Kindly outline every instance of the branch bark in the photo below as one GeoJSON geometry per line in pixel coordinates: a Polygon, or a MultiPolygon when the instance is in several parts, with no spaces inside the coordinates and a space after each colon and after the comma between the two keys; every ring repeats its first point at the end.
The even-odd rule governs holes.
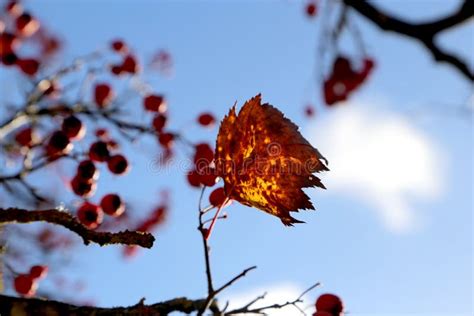
{"type": "Polygon", "coordinates": [[[0,224],[19,223],[46,222],[62,226],[77,234],[82,238],[85,246],[92,242],[102,246],[112,244],[135,245],[150,249],[153,245],[155,238],[150,233],[133,231],[123,231],[115,233],[107,232],[101,232],[90,230],[78,222],[76,218],[68,212],[57,210],[58,209],[28,211],[23,209],[16,208],[0,209],[0,224]]]}
{"type": "Polygon", "coordinates": [[[461,24],[473,18],[474,14],[474,1],[470,0],[465,0],[458,10],[452,14],[443,18],[437,20],[424,23],[411,23],[394,17],[382,11],[366,1],[354,0],[343,0],[345,4],[349,6],[383,30],[392,32],[406,36],[419,41],[428,49],[435,60],[439,62],[443,62],[452,66],[456,69],[466,78],[471,81],[474,81],[474,72],[468,67],[467,63],[457,56],[442,49],[435,43],[435,37],[441,32],[453,27],[461,24]]]}
{"type": "MultiPolygon", "coordinates": [[[[31,315],[40,316],[61,315],[84,316],[94,315],[97,316],[119,316],[123,315],[132,316],[152,315],[159,316],[163,316],[173,312],[180,312],[188,314],[200,310],[205,303],[206,299],[191,300],[183,297],[173,299],[150,305],[145,305],[143,300],[137,304],[129,307],[124,307],[104,308],[98,307],[80,306],[49,300],[38,299],[20,298],[3,295],[0,295],[0,315],[31,315]]],[[[213,311],[213,315],[219,315],[217,303],[215,300],[211,306],[211,311],[213,311]]]]}

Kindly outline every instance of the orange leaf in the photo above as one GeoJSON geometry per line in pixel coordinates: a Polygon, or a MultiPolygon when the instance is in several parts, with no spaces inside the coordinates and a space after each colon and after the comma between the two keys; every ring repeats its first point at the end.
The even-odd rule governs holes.
{"type": "Polygon", "coordinates": [[[296,212],[300,209],[314,209],[309,197],[303,192],[302,188],[316,186],[325,188],[319,179],[312,173],[329,170],[325,165],[326,160],[300,133],[297,126],[284,116],[279,110],[268,104],[261,104],[261,95],[257,96],[246,102],[237,116],[235,105],[221,123],[216,146],[216,167],[218,176],[224,179],[226,196],[245,205],[257,208],[280,218],[284,225],[290,226],[294,223],[303,223],[291,216],[289,212],[296,212]]]}

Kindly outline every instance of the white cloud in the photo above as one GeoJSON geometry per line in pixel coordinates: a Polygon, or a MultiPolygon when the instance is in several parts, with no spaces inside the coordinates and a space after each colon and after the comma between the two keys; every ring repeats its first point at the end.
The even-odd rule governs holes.
{"type": "MultiPolygon", "coordinates": [[[[244,306],[256,298],[267,292],[267,294],[264,299],[260,300],[251,307],[260,307],[275,304],[282,304],[294,300],[305,290],[291,284],[282,284],[274,286],[270,286],[266,288],[254,289],[244,292],[231,294],[223,298],[223,302],[229,301],[229,306],[227,310],[229,311],[233,309],[242,307],[244,306]]],[[[267,315],[274,316],[302,316],[301,312],[293,306],[288,306],[282,309],[274,309],[266,311],[267,315]]],[[[310,300],[312,295],[308,295],[308,297],[304,297],[304,303],[300,304],[299,307],[303,308],[314,304],[310,300]]],[[[308,309],[308,313],[314,311],[308,309]]]]}
{"type": "Polygon", "coordinates": [[[370,103],[349,103],[332,109],[322,119],[315,121],[308,134],[311,141],[329,161],[330,172],[323,179],[329,191],[335,194],[348,194],[366,203],[375,210],[388,229],[395,232],[411,231],[419,222],[419,214],[414,208],[412,199],[434,200],[441,191],[443,170],[439,152],[428,137],[405,117],[390,111],[379,103],[375,106],[370,103]]]}

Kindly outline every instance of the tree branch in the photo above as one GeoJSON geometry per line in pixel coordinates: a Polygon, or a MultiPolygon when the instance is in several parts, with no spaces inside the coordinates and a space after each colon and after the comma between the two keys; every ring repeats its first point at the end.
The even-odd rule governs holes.
{"type": "Polygon", "coordinates": [[[452,14],[439,20],[423,23],[412,23],[401,20],[392,16],[378,9],[367,1],[353,0],[343,0],[345,4],[351,7],[363,16],[375,24],[382,30],[394,32],[417,40],[423,44],[431,53],[435,60],[439,62],[443,62],[452,66],[460,72],[465,77],[470,81],[474,81],[474,75],[473,71],[469,69],[468,64],[458,57],[441,49],[434,41],[435,37],[441,32],[445,30],[458,25],[470,19],[474,16],[474,1],[469,0],[465,0],[458,10],[452,14]]]}
{"type": "Polygon", "coordinates": [[[17,223],[46,222],[62,226],[70,230],[78,235],[82,238],[85,246],[92,242],[96,243],[102,246],[112,244],[136,245],[146,248],[152,248],[155,238],[150,233],[130,231],[127,230],[115,233],[105,232],[101,232],[90,230],[78,222],[74,216],[67,212],[54,209],[38,211],[39,210],[31,211],[16,208],[0,209],[0,224],[17,223]]]}
{"type": "MultiPolygon", "coordinates": [[[[163,316],[173,312],[180,312],[188,314],[200,310],[205,302],[205,300],[192,300],[182,297],[150,305],[145,305],[143,300],[137,304],[129,307],[122,307],[106,308],[82,306],[78,306],[51,300],[35,299],[20,298],[2,295],[0,295],[0,315],[35,315],[39,316],[60,315],[64,315],[87,316],[91,315],[102,316],[113,316],[128,315],[133,316],[152,315],[163,316]]],[[[218,315],[217,302],[214,301],[211,306],[211,311],[213,311],[213,315],[218,315]]]]}

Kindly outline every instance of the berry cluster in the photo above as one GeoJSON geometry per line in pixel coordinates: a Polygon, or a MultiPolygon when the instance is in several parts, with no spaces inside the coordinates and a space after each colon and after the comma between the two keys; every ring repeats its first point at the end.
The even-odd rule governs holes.
{"type": "Polygon", "coordinates": [[[45,29],[41,27],[39,21],[32,15],[28,12],[24,10],[22,5],[17,1],[9,1],[4,8],[5,15],[0,18],[0,65],[9,66],[15,66],[24,74],[30,76],[36,75],[40,67],[41,63],[45,61],[60,48],[60,43],[58,39],[47,33],[45,29]],[[20,48],[27,42],[38,48],[36,52],[38,57],[20,57],[20,48]]]}
{"type": "Polygon", "coordinates": [[[194,163],[194,168],[188,172],[187,176],[188,182],[191,186],[196,187],[200,187],[201,185],[210,187],[216,184],[217,176],[215,170],[213,166],[214,156],[214,150],[209,144],[205,143],[200,143],[195,146],[194,163]]]}
{"type": "Polygon", "coordinates": [[[340,56],[335,59],[331,75],[324,81],[324,96],[327,105],[332,105],[338,102],[346,100],[352,92],[356,90],[368,77],[373,69],[374,65],[374,61],[368,58],[363,60],[363,68],[359,71],[354,70],[350,60],[344,56],[340,56]]]}
{"type": "Polygon", "coordinates": [[[35,295],[38,287],[38,281],[46,277],[48,271],[48,267],[43,265],[36,265],[31,267],[29,273],[25,274],[20,274],[15,277],[13,281],[13,285],[16,292],[21,295],[26,297],[30,297],[35,295]]]}

